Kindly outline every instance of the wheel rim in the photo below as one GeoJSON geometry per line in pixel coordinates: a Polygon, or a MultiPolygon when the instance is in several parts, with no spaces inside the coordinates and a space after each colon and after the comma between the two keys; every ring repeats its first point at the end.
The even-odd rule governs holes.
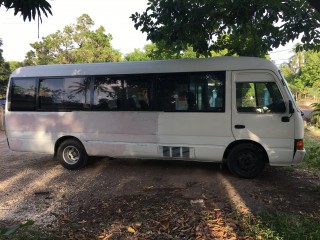
{"type": "Polygon", "coordinates": [[[75,164],[79,161],[80,157],[80,153],[78,149],[76,147],[72,146],[67,146],[63,151],[63,157],[64,161],[68,164],[75,164]]]}
{"type": "Polygon", "coordinates": [[[239,154],[237,161],[238,161],[238,165],[240,169],[247,172],[250,171],[254,170],[256,167],[256,157],[254,153],[250,151],[243,151],[243,152],[239,154]]]}

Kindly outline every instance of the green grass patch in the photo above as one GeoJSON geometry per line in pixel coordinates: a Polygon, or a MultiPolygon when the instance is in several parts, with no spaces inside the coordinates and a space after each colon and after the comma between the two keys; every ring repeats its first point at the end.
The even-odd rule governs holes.
{"type": "Polygon", "coordinates": [[[278,239],[289,240],[293,239],[298,240],[316,240],[320,239],[320,224],[319,226],[320,218],[320,214],[307,214],[309,215],[304,214],[300,215],[294,214],[282,214],[274,215],[268,214],[264,214],[260,216],[261,222],[265,223],[265,227],[270,230],[268,231],[274,232],[278,234],[278,236],[266,239],[278,239]]]}
{"type": "Polygon", "coordinates": [[[217,210],[203,212],[203,218],[207,225],[211,231],[211,237],[218,236],[225,237],[225,239],[254,239],[261,240],[259,239],[282,240],[320,240],[320,213],[316,214],[294,214],[282,213],[276,214],[264,213],[256,216],[248,213],[241,213],[237,211],[229,213],[221,211],[217,210]]]}
{"type": "Polygon", "coordinates": [[[312,128],[310,129],[305,129],[305,138],[304,140],[305,144],[305,148],[307,152],[306,156],[301,164],[299,164],[299,167],[309,169],[309,170],[313,170],[320,171],[320,135],[315,132],[317,131],[312,128]]]}

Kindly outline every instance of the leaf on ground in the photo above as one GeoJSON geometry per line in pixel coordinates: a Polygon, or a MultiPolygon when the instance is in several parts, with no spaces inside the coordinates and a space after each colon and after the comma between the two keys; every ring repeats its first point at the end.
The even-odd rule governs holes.
{"type": "Polygon", "coordinates": [[[167,230],[169,227],[169,221],[167,220],[162,220],[161,219],[160,224],[164,230],[167,230]]]}
{"type": "Polygon", "coordinates": [[[127,230],[129,231],[127,232],[133,233],[137,232],[136,231],[133,227],[129,226],[127,230]]]}

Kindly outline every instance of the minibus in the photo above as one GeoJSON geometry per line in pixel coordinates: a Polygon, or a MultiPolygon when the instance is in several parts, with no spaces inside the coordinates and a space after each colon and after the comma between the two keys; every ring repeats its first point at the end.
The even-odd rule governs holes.
{"type": "Polygon", "coordinates": [[[53,154],[65,168],[73,170],[82,168],[86,165],[90,156],[105,156],[113,158],[126,158],[180,160],[225,163],[233,174],[245,178],[253,178],[259,175],[266,165],[275,166],[292,166],[302,161],[306,153],[303,145],[304,127],[301,112],[295,102],[284,78],[277,66],[265,59],[249,57],[217,57],[213,58],[131,62],[46,65],[23,67],[16,70],[10,76],[5,109],[5,130],[10,150],[53,154]]]}

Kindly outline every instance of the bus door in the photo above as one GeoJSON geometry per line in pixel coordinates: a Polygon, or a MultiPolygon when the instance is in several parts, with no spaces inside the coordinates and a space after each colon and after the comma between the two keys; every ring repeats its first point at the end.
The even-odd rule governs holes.
{"type": "Polygon", "coordinates": [[[283,94],[285,92],[281,83],[272,72],[264,71],[234,71],[232,74],[232,131],[236,140],[251,140],[262,145],[267,152],[269,157],[270,165],[280,165],[282,162],[288,164],[288,161],[292,160],[294,148],[294,118],[289,118],[288,102],[289,102],[287,95],[283,94]]]}

